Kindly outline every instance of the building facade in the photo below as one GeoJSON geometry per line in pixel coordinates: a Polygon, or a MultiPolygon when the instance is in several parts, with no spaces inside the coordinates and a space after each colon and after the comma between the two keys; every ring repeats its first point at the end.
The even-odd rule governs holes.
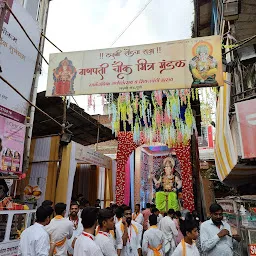
{"type": "Polygon", "coordinates": [[[256,69],[256,2],[252,0],[194,0],[195,10],[195,17],[193,29],[193,36],[198,37],[214,35],[221,35],[222,41],[224,87],[220,88],[218,101],[216,131],[215,160],[219,179],[225,183],[230,185],[237,186],[241,193],[255,193],[252,183],[252,177],[256,177],[256,138],[256,69]]]}

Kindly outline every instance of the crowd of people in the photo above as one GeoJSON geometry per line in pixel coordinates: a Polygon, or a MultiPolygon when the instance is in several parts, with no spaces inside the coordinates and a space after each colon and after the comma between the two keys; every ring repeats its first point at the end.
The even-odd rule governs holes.
{"type": "Polygon", "coordinates": [[[136,204],[134,213],[128,205],[117,206],[113,201],[110,206],[102,210],[98,199],[94,206],[90,206],[89,202],[81,197],[77,201],[73,201],[69,208],[68,218],[66,214],[67,205],[63,203],[57,203],[54,207],[52,202],[47,200],[36,210],[36,223],[25,230],[21,235],[18,255],[21,256],[90,256],[155,256],[175,256],[224,255],[226,256],[233,255],[233,246],[241,238],[237,235],[232,235],[230,227],[227,223],[223,221],[223,211],[220,205],[214,203],[210,208],[211,218],[201,224],[196,212],[190,213],[191,212],[183,213],[170,209],[165,213],[161,214],[155,205],[148,203],[145,209],[140,209],[140,204],[136,204]],[[199,236],[199,225],[200,227],[200,247],[199,250],[196,242],[199,236]]]}

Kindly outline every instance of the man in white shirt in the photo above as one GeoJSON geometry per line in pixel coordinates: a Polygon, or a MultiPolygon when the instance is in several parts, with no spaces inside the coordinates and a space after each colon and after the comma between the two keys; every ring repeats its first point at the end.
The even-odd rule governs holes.
{"type": "Polygon", "coordinates": [[[148,256],[152,256],[156,255],[163,256],[164,254],[164,236],[163,232],[158,229],[157,224],[157,216],[154,214],[153,214],[149,216],[149,218],[150,228],[146,231],[145,232],[143,237],[142,248],[143,255],[148,256]]]}
{"type": "Polygon", "coordinates": [[[141,245],[142,227],[141,225],[133,221],[132,220],[132,212],[130,207],[126,206],[125,208],[124,206],[124,216],[123,220],[117,223],[116,226],[116,234],[117,252],[118,256],[136,256],[141,255],[141,245]]]}
{"type": "Polygon", "coordinates": [[[216,256],[214,255],[223,256],[233,256],[233,246],[237,244],[241,239],[239,235],[232,235],[231,229],[229,224],[223,221],[223,211],[222,207],[218,204],[215,203],[210,206],[211,219],[206,221],[201,224],[200,230],[200,234],[201,248],[205,255],[210,256],[216,256]]]}
{"type": "Polygon", "coordinates": [[[140,211],[140,204],[136,204],[135,207],[135,211],[132,216],[133,221],[134,221],[140,224],[141,225],[143,225],[143,221],[144,221],[143,215],[140,211]]]}
{"type": "Polygon", "coordinates": [[[70,214],[68,219],[72,222],[73,226],[73,234],[71,238],[72,239],[68,239],[68,250],[69,256],[73,256],[74,252],[74,245],[76,240],[78,236],[82,234],[83,230],[83,227],[81,222],[81,218],[78,217],[79,207],[79,206],[77,202],[72,202],[70,206],[70,214]]]}
{"type": "Polygon", "coordinates": [[[159,210],[157,208],[153,208],[152,210],[152,214],[156,215],[157,217],[157,225],[159,228],[159,224],[161,220],[162,218],[163,220],[163,217],[159,210]]]}
{"type": "Polygon", "coordinates": [[[73,226],[72,222],[65,218],[64,218],[66,211],[66,204],[62,203],[57,203],[55,206],[55,210],[56,216],[51,220],[50,224],[46,226],[46,230],[50,236],[51,237],[51,241],[55,243],[56,245],[54,253],[54,255],[59,256],[67,256],[68,245],[67,240],[71,238],[73,234],[73,226]]]}
{"type": "Polygon", "coordinates": [[[97,236],[96,234],[95,242],[100,248],[103,255],[106,256],[117,256],[117,253],[114,244],[114,242],[113,235],[109,232],[114,230],[115,224],[114,219],[114,215],[112,211],[108,209],[104,209],[99,211],[98,220],[99,226],[99,230],[97,236]]]}
{"type": "Polygon", "coordinates": [[[180,228],[182,233],[184,237],[175,250],[172,255],[173,256],[200,256],[200,254],[196,246],[196,244],[194,241],[198,238],[198,234],[197,223],[194,221],[192,221],[186,220],[182,222],[180,228]]]}
{"type": "Polygon", "coordinates": [[[120,206],[118,207],[117,208],[114,213],[115,213],[114,220],[115,220],[115,224],[116,224],[121,221],[124,213],[123,208],[120,206]]]}
{"type": "Polygon", "coordinates": [[[93,234],[95,233],[95,229],[97,224],[97,218],[99,209],[95,207],[89,207],[91,206],[84,208],[81,214],[82,222],[83,227],[84,229],[82,233],[77,239],[75,243],[74,252],[74,256],[103,256],[101,250],[94,240],[95,238],[93,234]]]}
{"type": "Polygon", "coordinates": [[[171,256],[176,247],[175,241],[175,237],[178,236],[178,231],[174,222],[172,219],[175,213],[176,212],[172,209],[169,209],[166,217],[165,217],[160,221],[159,225],[159,229],[164,233],[165,239],[164,247],[165,249],[165,255],[167,256],[171,256]]]}
{"type": "Polygon", "coordinates": [[[50,241],[48,233],[45,231],[44,226],[48,225],[50,221],[50,216],[53,212],[53,210],[50,206],[46,207],[41,206],[37,209],[36,214],[36,223],[23,231],[21,235],[18,253],[18,256],[52,256],[53,254],[54,249],[55,245],[53,244],[50,245],[50,241]]]}

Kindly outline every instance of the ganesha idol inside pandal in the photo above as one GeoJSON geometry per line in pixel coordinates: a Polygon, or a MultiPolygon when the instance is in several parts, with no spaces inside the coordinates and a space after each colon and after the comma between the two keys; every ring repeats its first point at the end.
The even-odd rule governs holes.
{"type": "Polygon", "coordinates": [[[182,209],[182,188],[181,171],[179,161],[177,157],[175,151],[172,151],[170,155],[163,159],[161,167],[152,174],[153,183],[155,191],[155,199],[156,207],[162,212],[166,212],[170,209],[174,209],[176,211],[182,209]]]}

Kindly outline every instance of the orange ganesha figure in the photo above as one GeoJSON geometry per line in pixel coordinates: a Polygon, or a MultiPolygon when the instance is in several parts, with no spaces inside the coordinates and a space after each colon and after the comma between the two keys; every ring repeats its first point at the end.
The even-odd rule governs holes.
{"type": "Polygon", "coordinates": [[[74,89],[73,87],[77,72],[75,67],[73,66],[72,61],[68,60],[67,56],[65,59],[60,62],[58,67],[57,68],[53,70],[53,76],[54,82],[53,95],[65,96],[74,94],[74,89]]]}

